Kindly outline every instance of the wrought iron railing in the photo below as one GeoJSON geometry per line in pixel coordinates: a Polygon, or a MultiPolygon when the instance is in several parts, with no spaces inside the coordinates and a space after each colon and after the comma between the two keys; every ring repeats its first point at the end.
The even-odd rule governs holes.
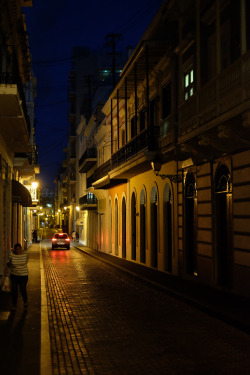
{"type": "Polygon", "coordinates": [[[119,166],[138,154],[144,150],[151,151],[158,150],[159,146],[159,139],[160,127],[155,126],[147,128],[112,155],[111,160],[111,168],[113,169],[119,166]]]}
{"type": "Polygon", "coordinates": [[[82,205],[94,205],[92,204],[96,205],[97,203],[97,199],[95,195],[91,193],[87,193],[87,194],[79,198],[79,204],[82,205]]]}

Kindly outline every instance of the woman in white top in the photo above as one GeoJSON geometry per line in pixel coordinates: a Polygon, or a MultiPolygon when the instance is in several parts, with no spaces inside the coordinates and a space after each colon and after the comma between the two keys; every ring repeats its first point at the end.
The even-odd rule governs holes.
{"type": "Polygon", "coordinates": [[[28,252],[23,250],[21,244],[17,243],[14,247],[13,251],[10,253],[9,260],[7,264],[10,269],[11,288],[12,298],[13,307],[12,308],[13,312],[16,308],[18,295],[18,286],[22,296],[25,310],[28,306],[27,293],[26,287],[28,280],[28,269],[27,265],[29,257],[28,256],[28,252]]]}

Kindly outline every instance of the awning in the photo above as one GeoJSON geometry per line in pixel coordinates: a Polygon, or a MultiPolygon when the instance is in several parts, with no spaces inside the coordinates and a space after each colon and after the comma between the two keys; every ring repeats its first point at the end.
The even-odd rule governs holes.
{"type": "Polygon", "coordinates": [[[31,207],[32,205],[32,199],[30,193],[26,187],[16,180],[12,179],[12,202],[16,203],[20,203],[23,207],[31,207]]]}

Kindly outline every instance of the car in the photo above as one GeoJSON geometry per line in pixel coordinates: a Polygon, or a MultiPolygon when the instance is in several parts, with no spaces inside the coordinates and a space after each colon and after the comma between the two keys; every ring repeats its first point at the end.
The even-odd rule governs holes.
{"type": "Polygon", "coordinates": [[[55,233],[52,239],[52,250],[54,250],[56,248],[65,248],[69,250],[70,248],[70,238],[68,234],[66,233],[55,233]]]}

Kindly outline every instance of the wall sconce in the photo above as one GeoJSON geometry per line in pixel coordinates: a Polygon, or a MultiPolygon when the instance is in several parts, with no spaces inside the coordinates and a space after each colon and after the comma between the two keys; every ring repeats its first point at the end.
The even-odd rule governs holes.
{"type": "Polygon", "coordinates": [[[172,182],[175,183],[181,182],[183,181],[183,177],[182,175],[174,174],[160,174],[161,167],[162,165],[162,161],[160,157],[158,156],[156,156],[154,160],[151,162],[151,166],[156,176],[161,177],[163,180],[167,178],[172,182]]]}
{"type": "Polygon", "coordinates": [[[34,181],[33,183],[32,181],[32,188],[35,189],[38,187],[38,183],[34,181]]]}

